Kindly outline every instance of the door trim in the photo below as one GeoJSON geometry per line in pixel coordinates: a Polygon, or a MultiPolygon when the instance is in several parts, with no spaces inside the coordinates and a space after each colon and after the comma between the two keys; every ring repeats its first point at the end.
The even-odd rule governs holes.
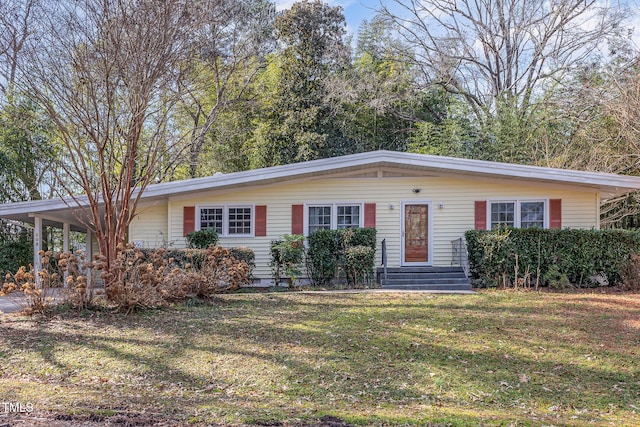
{"type": "Polygon", "coordinates": [[[402,266],[433,266],[433,201],[429,200],[405,200],[400,202],[401,215],[400,216],[400,257],[401,255],[400,264],[402,266]],[[405,205],[428,205],[428,262],[405,262],[405,205]]]}

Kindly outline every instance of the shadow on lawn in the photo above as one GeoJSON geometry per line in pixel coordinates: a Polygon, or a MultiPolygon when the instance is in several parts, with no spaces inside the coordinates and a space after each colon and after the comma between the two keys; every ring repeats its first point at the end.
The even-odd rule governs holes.
{"type": "MultiPolygon", "coordinates": [[[[586,331],[580,325],[597,320],[592,313],[561,302],[543,312],[519,307],[516,300],[497,306],[491,302],[474,300],[476,305],[449,298],[393,298],[322,295],[299,297],[279,295],[222,296],[213,307],[181,308],[159,312],[147,312],[131,318],[109,317],[88,321],[86,330],[73,330],[73,321],[59,331],[45,327],[30,333],[28,344],[57,374],[36,376],[39,382],[77,389],[82,404],[89,408],[130,408],[159,411],[171,415],[200,413],[206,422],[223,416],[246,422],[278,422],[284,418],[317,418],[329,413],[366,423],[375,420],[412,424],[464,419],[471,424],[493,417],[506,420],[552,416],[538,413],[554,405],[566,417],[570,411],[585,408],[591,411],[627,410],[640,397],[639,368],[633,365],[611,369],[613,355],[593,349],[605,364],[585,363],[563,334],[554,332],[564,329],[586,331]],[[67,352],[96,353],[102,358],[103,366],[91,367],[68,360],[67,352]],[[100,377],[109,375],[112,363],[124,366],[116,379],[100,383],[100,377]],[[97,381],[82,377],[82,369],[94,369],[97,381]],[[181,366],[176,362],[192,358],[203,366],[181,366]],[[546,333],[536,336],[534,332],[542,317],[546,333]],[[108,402],[94,398],[112,390],[108,402]],[[507,317],[507,328],[496,318],[507,317]],[[569,323],[565,316],[569,308],[573,318],[569,323]],[[529,328],[531,334],[523,333],[521,327],[529,328]],[[508,342],[504,349],[495,342],[508,342]]],[[[10,349],[25,347],[25,337],[16,330],[7,330],[2,339],[10,349]]],[[[628,317],[613,306],[605,312],[617,332],[628,317]]],[[[617,340],[600,330],[588,340],[617,340]]],[[[637,330],[629,345],[640,342],[637,330]]]]}

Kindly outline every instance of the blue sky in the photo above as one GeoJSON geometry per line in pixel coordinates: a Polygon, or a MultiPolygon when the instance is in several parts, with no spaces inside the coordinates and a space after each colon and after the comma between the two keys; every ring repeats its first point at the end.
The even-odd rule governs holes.
{"type": "MultiPolygon", "coordinates": [[[[348,33],[354,35],[357,33],[360,23],[364,20],[370,20],[375,14],[375,9],[379,8],[381,1],[393,10],[394,0],[323,0],[332,6],[342,6],[344,11],[347,24],[347,29],[348,33]]],[[[632,14],[627,19],[627,27],[633,30],[633,39],[637,46],[640,46],[640,6],[640,0],[598,0],[598,5],[623,5],[629,7],[632,14]]],[[[290,8],[292,4],[300,0],[275,0],[277,10],[281,10],[290,8]]]]}
{"type": "MultiPolygon", "coordinates": [[[[370,20],[375,14],[374,9],[378,8],[380,3],[379,0],[325,0],[325,2],[332,6],[342,6],[347,23],[347,31],[352,34],[356,34],[360,24],[363,20],[370,20]]],[[[293,3],[298,0],[275,0],[277,10],[289,9],[293,3]]]]}

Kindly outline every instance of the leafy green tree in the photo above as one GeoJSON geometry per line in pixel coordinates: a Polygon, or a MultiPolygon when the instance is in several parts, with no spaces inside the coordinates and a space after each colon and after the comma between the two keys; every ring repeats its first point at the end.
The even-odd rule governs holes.
{"type": "Polygon", "coordinates": [[[11,104],[5,104],[0,110],[0,201],[12,201],[37,200],[42,198],[42,191],[46,191],[54,181],[52,167],[57,159],[59,151],[54,141],[53,127],[34,102],[25,97],[20,97],[13,95],[11,104]]]}
{"type": "Polygon", "coordinates": [[[415,124],[421,120],[433,120],[426,98],[415,86],[414,81],[415,73],[409,63],[396,54],[397,43],[390,37],[392,30],[384,20],[377,18],[369,22],[364,22],[360,28],[353,61],[331,77],[328,93],[328,101],[332,104],[343,133],[350,142],[344,154],[381,149],[406,151],[411,133],[415,130],[415,124]]]}
{"type": "Polygon", "coordinates": [[[329,6],[318,0],[312,2],[305,0],[296,4],[276,18],[275,29],[280,48],[277,54],[270,57],[269,63],[259,82],[259,91],[263,93],[261,117],[256,120],[255,127],[250,143],[251,167],[262,167],[331,156],[347,143],[339,127],[335,125],[334,115],[326,99],[328,78],[331,73],[348,63],[349,51],[344,42],[345,24],[342,8],[329,6]]]}

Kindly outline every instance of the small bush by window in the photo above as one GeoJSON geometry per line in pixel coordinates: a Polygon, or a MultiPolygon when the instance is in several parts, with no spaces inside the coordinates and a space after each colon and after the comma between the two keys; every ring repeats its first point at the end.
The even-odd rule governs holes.
{"type": "Polygon", "coordinates": [[[297,278],[301,275],[300,271],[304,257],[304,235],[284,235],[282,240],[275,240],[271,242],[271,265],[275,284],[277,287],[285,276],[289,279],[291,286],[295,287],[297,278]]]}
{"type": "Polygon", "coordinates": [[[189,248],[201,249],[205,249],[212,245],[216,245],[218,243],[219,237],[218,233],[215,228],[208,228],[188,233],[186,237],[187,243],[189,248]]]}

